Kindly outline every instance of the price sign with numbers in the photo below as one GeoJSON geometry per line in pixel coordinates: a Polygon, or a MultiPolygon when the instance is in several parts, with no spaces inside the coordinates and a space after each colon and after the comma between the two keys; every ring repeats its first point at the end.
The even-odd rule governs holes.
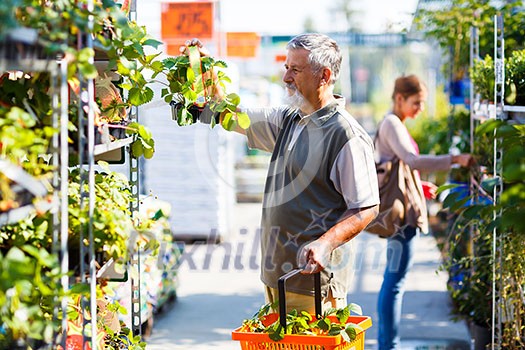
{"type": "Polygon", "coordinates": [[[161,34],[163,39],[188,38],[212,39],[213,35],[213,18],[214,2],[208,1],[206,2],[200,1],[198,2],[178,2],[162,3],[161,26],[161,34]]]}

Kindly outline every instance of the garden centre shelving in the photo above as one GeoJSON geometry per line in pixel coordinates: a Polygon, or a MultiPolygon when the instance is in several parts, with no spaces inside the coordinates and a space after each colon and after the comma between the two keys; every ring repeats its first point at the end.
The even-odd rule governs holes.
{"type": "MultiPolygon", "coordinates": [[[[52,242],[51,251],[59,256],[62,275],[60,280],[63,290],[67,291],[74,280],[69,278],[70,274],[68,243],[69,228],[68,221],[68,185],[70,166],[68,104],[72,102],[67,79],[67,62],[59,55],[55,57],[41,57],[36,55],[28,55],[28,50],[32,48],[32,43],[22,42],[11,45],[11,41],[1,40],[0,45],[0,72],[5,73],[27,75],[43,72],[50,73],[49,92],[52,114],[52,128],[58,131],[52,135],[50,163],[55,167],[47,178],[51,181],[47,186],[42,182],[32,177],[21,168],[5,159],[0,158],[0,171],[11,184],[11,189],[21,201],[14,208],[0,211],[0,227],[17,223],[38,211],[39,215],[50,210],[53,216],[51,220],[52,226],[49,232],[52,242]],[[18,48],[23,46],[25,52],[17,52],[18,48]]],[[[133,137],[95,145],[94,124],[94,108],[95,104],[93,79],[81,80],[79,104],[79,130],[87,130],[87,137],[80,135],[78,142],[80,181],[86,184],[87,190],[81,185],[80,201],[82,206],[88,210],[90,224],[85,232],[81,232],[79,261],[81,273],[77,277],[84,283],[90,286],[91,298],[81,303],[83,315],[88,305],[90,310],[97,310],[97,276],[99,271],[94,250],[93,223],[93,212],[95,200],[94,181],[95,161],[106,157],[114,151],[120,152],[132,143],[133,137]],[[84,237],[90,244],[85,247],[83,243],[84,237]],[[87,262],[83,259],[87,254],[87,262]]],[[[62,320],[62,334],[58,336],[58,342],[62,347],[66,349],[68,322],[68,298],[63,298],[56,301],[54,315],[62,320]]],[[[87,331],[86,324],[82,321],[82,342],[91,337],[91,349],[101,348],[96,344],[97,332],[97,313],[93,312],[89,318],[92,331],[87,331]]],[[[132,209],[138,211],[138,173],[139,169],[138,160],[131,157],[130,176],[136,200],[132,209]]],[[[133,318],[135,335],[140,334],[141,319],[140,310],[132,309],[133,318]]],[[[133,289],[134,301],[140,301],[141,285],[135,282],[133,289]]],[[[132,281],[143,273],[138,270],[139,263],[136,258],[129,267],[137,269],[137,274],[130,274],[132,281]]],[[[93,48],[93,41],[91,35],[84,35],[85,47],[93,48]]],[[[93,0],[89,0],[87,10],[93,10],[93,0]]],[[[28,105],[25,112],[34,113],[28,105]]],[[[0,321],[0,326],[4,332],[4,324],[0,321]]],[[[44,117],[38,114],[35,119],[44,117]]],[[[41,53],[35,48],[34,52],[41,53]]]]}
{"type": "MultiPolygon", "coordinates": [[[[510,124],[523,124],[525,120],[525,106],[508,105],[505,100],[506,72],[504,23],[502,15],[494,15],[494,53],[493,57],[494,65],[494,93],[491,102],[481,103],[479,96],[474,95],[474,86],[471,86],[471,131],[470,138],[471,150],[473,150],[475,141],[474,130],[476,125],[490,119],[504,121],[510,124]]],[[[507,287],[503,275],[504,264],[509,264],[506,257],[504,238],[507,232],[500,232],[498,228],[494,226],[491,239],[492,243],[491,251],[492,269],[491,273],[492,289],[491,336],[492,349],[502,349],[503,323],[508,322],[510,316],[505,314],[505,308],[515,308],[509,305],[513,302],[506,299],[502,292],[507,287]]],[[[502,145],[503,139],[497,136],[494,130],[494,139],[492,147],[493,156],[492,160],[493,164],[490,175],[495,180],[493,189],[491,194],[494,207],[492,221],[500,220],[502,214],[501,201],[504,189],[503,166],[503,159],[504,153],[502,145]]],[[[471,35],[471,67],[479,58],[479,42],[477,28],[472,28],[471,35]]],[[[514,254],[519,254],[519,252],[510,252],[514,254]]],[[[516,330],[519,334],[520,330],[516,330]]]]}
{"type": "MultiPolygon", "coordinates": [[[[68,197],[67,193],[68,183],[68,149],[67,145],[68,117],[66,104],[68,93],[66,78],[67,72],[67,63],[57,58],[41,57],[36,49],[36,39],[30,41],[22,37],[19,45],[23,46],[25,53],[18,52],[20,48],[15,41],[6,40],[1,43],[0,58],[0,72],[14,74],[21,72],[25,73],[46,72],[50,74],[52,118],[52,127],[60,132],[54,133],[51,145],[52,149],[51,160],[54,167],[54,171],[51,190],[41,181],[34,178],[19,167],[4,159],[0,159],[0,171],[18,187],[30,193],[32,197],[38,199],[19,207],[0,214],[0,227],[23,220],[38,211],[40,213],[47,212],[52,210],[53,214],[51,233],[52,237],[52,252],[60,255],[60,267],[62,275],[60,282],[64,291],[69,288],[67,243],[68,237],[68,197]]],[[[62,326],[65,331],[67,325],[66,308],[68,302],[64,299],[55,305],[54,316],[58,316],[59,310],[62,310],[62,326]]],[[[28,112],[32,113],[28,105],[28,112]]],[[[29,32],[24,28],[25,33],[29,32]]]]}

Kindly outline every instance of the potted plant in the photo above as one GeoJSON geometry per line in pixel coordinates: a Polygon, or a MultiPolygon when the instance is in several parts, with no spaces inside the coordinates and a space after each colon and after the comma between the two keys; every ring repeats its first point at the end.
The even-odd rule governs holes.
{"type": "Polygon", "coordinates": [[[506,59],[506,88],[509,92],[506,98],[506,102],[511,105],[525,106],[525,50],[518,50],[511,52],[510,56],[506,59]]]}
{"type": "MultiPolygon", "coordinates": [[[[510,56],[505,58],[505,80],[504,84],[505,92],[505,103],[511,105],[525,105],[525,93],[523,92],[525,88],[525,50],[517,50],[511,52],[510,56]]],[[[479,94],[481,101],[487,101],[494,102],[495,76],[494,60],[490,55],[486,55],[484,59],[476,60],[470,70],[471,79],[475,89],[475,92],[479,94]]]]}
{"type": "Polygon", "coordinates": [[[237,110],[241,98],[235,93],[223,94],[231,80],[221,69],[227,67],[226,63],[208,56],[201,56],[198,48],[194,46],[188,48],[189,54],[165,59],[160,62],[156,62],[148,65],[154,72],[152,79],[166,86],[162,90],[162,98],[172,106],[173,119],[181,126],[190,125],[196,122],[206,108],[213,128],[219,121],[226,130],[232,130],[237,126],[244,129],[248,128],[250,123],[248,115],[237,110]],[[156,79],[158,75],[164,75],[165,81],[156,79]]]}

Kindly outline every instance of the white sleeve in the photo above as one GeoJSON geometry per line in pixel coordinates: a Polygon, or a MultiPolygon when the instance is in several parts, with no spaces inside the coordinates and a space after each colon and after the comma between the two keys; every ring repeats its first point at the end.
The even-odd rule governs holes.
{"type": "Polygon", "coordinates": [[[404,124],[395,115],[389,115],[384,119],[382,127],[380,128],[379,141],[383,143],[384,147],[391,150],[396,156],[404,162],[409,165],[410,168],[422,171],[432,171],[449,170],[451,166],[452,156],[450,155],[431,155],[419,154],[412,143],[410,134],[404,124]]]}
{"type": "Polygon", "coordinates": [[[276,107],[272,108],[249,108],[241,110],[249,115],[250,121],[250,126],[246,131],[246,135],[248,139],[248,147],[253,148],[260,149],[268,152],[272,152],[276,142],[279,133],[281,129],[284,116],[284,107],[276,107]]]}
{"type": "Polygon", "coordinates": [[[360,137],[354,137],[347,142],[342,148],[337,156],[334,164],[331,169],[330,178],[336,188],[342,195],[346,202],[348,209],[352,209],[368,207],[379,204],[379,193],[377,177],[375,166],[373,150],[367,142],[360,137]]]}

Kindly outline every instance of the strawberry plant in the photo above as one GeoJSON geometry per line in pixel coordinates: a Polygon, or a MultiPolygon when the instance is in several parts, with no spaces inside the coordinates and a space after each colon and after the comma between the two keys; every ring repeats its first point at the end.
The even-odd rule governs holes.
{"type": "Polygon", "coordinates": [[[135,137],[131,145],[131,151],[133,156],[137,158],[143,156],[147,159],[151,159],[153,156],[155,149],[154,150],[155,143],[150,130],[146,127],[138,123],[132,122],[126,129],[126,133],[135,137]]]}
{"type": "MultiPolygon", "coordinates": [[[[202,56],[196,46],[188,47],[189,54],[172,57],[159,61],[152,62],[148,67],[154,71],[153,80],[160,74],[164,75],[166,81],[155,80],[166,86],[162,90],[161,96],[165,102],[172,105],[174,116],[180,126],[190,125],[194,123],[206,105],[210,108],[211,113],[222,118],[221,124],[227,130],[231,130],[238,126],[244,129],[249,128],[250,120],[246,113],[238,112],[237,108],[240,102],[240,98],[236,93],[222,94],[226,89],[226,84],[231,83],[231,79],[220,68],[227,68],[226,63],[208,56],[202,56]]],[[[211,118],[211,127],[215,126],[218,120],[211,118]]]]}

